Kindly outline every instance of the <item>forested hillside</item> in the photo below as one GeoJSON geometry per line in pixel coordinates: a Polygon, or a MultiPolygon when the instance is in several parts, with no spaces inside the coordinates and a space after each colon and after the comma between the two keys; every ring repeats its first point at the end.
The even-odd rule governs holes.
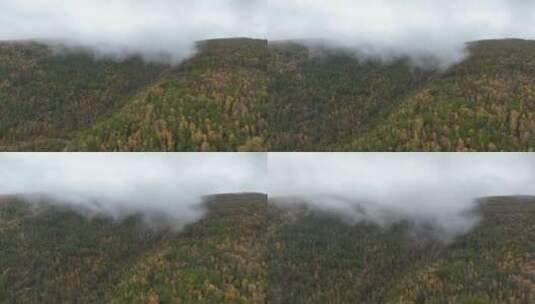
{"type": "MultiPolygon", "coordinates": [[[[142,216],[131,216],[120,221],[101,216],[88,218],[68,207],[53,207],[47,204],[31,205],[21,200],[3,199],[0,205],[0,303],[177,303],[263,303],[265,299],[265,271],[262,258],[265,245],[264,234],[267,200],[265,195],[258,194],[221,195],[206,200],[209,212],[204,219],[183,229],[179,234],[172,225],[155,227],[147,226],[142,216]]],[[[151,214],[154,223],[165,222],[165,214],[151,214]]]]}
{"type": "Polygon", "coordinates": [[[351,226],[346,224],[337,217],[332,215],[301,210],[301,216],[293,216],[278,227],[268,242],[274,246],[267,257],[268,272],[272,288],[268,289],[268,297],[275,303],[510,303],[535,303],[535,221],[535,198],[491,198],[482,201],[477,211],[483,217],[478,226],[468,234],[459,236],[447,243],[440,240],[440,235],[428,234],[426,230],[414,230],[414,224],[408,221],[396,222],[384,229],[366,222],[351,226]]]}
{"type": "Polygon", "coordinates": [[[154,80],[163,67],[145,64],[140,58],[131,58],[118,61],[109,59],[96,60],[90,52],[83,50],[70,51],[66,53],[32,42],[16,42],[11,43],[0,43],[0,150],[62,150],[72,137],[81,130],[90,126],[98,120],[112,113],[128,101],[129,97],[141,87],[154,80]]]}
{"type": "Polygon", "coordinates": [[[133,97],[129,103],[110,117],[98,123],[88,130],[83,132],[68,146],[68,150],[145,151],[265,151],[265,139],[268,129],[264,108],[268,98],[266,70],[268,54],[266,40],[235,39],[206,41],[199,46],[199,54],[175,68],[170,68],[156,81],[133,97]]]}
{"type": "Polygon", "coordinates": [[[306,48],[290,42],[271,43],[270,92],[270,105],[272,110],[268,111],[270,126],[270,148],[274,150],[339,150],[342,144],[366,134],[369,128],[388,114],[408,93],[422,85],[431,72],[412,68],[407,60],[402,58],[386,63],[375,60],[360,60],[357,55],[342,50],[318,49],[312,52],[306,48]]]}
{"type": "MultiPolygon", "coordinates": [[[[369,222],[350,225],[333,214],[310,210],[305,206],[270,204],[262,194],[230,194],[207,197],[205,205],[208,211],[203,219],[178,231],[164,225],[148,226],[142,216],[131,216],[119,221],[100,216],[87,217],[69,207],[56,207],[46,204],[29,204],[16,198],[1,198],[0,206],[0,303],[51,303],[66,302],[89,303],[406,303],[535,303],[535,199],[528,197],[496,197],[481,200],[473,211],[482,216],[479,224],[470,232],[445,242],[436,234],[415,230],[412,222],[404,220],[383,228],[369,222]]],[[[152,218],[158,220],[156,213],[152,218]]]]}
{"type": "Polygon", "coordinates": [[[535,149],[535,42],[522,40],[493,40],[468,43],[468,56],[461,62],[446,69],[437,69],[432,65],[415,67],[407,58],[393,58],[386,62],[345,50],[323,47],[307,48],[295,42],[283,42],[236,38],[199,42],[198,54],[176,66],[145,64],[138,58],[129,58],[116,61],[104,58],[96,59],[85,50],[57,52],[43,45],[29,42],[0,42],[0,150],[136,151],[278,151],[301,150],[458,151],[528,151],[535,149]]]}
{"type": "Polygon", "coordinates": [[[535,42],[519,40],[504,40],[500,41],[485,41],[469,44],[470,56],[466,60],[442,73],[438,73],[423,87],[411,94],[384,119],[362,137],[357,137],[346,149],[393,151],[534,151],[535,147],[535,42]]]}

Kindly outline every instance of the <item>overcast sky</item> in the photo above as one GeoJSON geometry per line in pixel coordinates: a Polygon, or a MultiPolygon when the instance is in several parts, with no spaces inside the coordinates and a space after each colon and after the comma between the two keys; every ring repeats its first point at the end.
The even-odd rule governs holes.
{"type": "Polygon", "coordinates": [[[429,187],[436,194],[444,193],[454,195],[458,193],[469,197],[516,194],[535,194],[535,154],[525,153],[269,153],[268,160],[269,183],[268,190],[272,196],[328,193],[356,197],[363,197],[381,201],[385,204],[394,204],[403,192],[414,191],[418,192],[417,196],[423,197],[429,187]]]}
{"type": "Polygon", "coordinates": [[[96,212],[108,214],[117,217],[134,213],[164,213],[174,218],[181,224],[194,221],[202,216],[202,210],[198,209],[202,196],[211,194],[256,191],[265,192],[264,182],[266,163],[264,154],[214,153],[210,154],[192,153],[149,153],[145,154],[127,153],[110,153],[104,154],[52,153],[48,154],[30,153],[0,154],[0,194],[27,194],[33,198],[34,194],[45,194],[53,197],[58,203],[84,207],[96,212]]]}
{"type": "Polygon", "coordinates": [[[205,214],[200,205],[203,195],[222,193],[251,192],[267,193],[272,202],[290,205],[303,202],[313,209],[333,212],[350,223],[369,221],[384,225],[388,224],[394,219],[409,219],[418,224],[431,224],[446,238],[468,231],[478,222],[478,215],[467,216],[465,211],[473,207],[475,199],[494,195],[535,195],[535,154],[497,153],[308,153],[182,153],[66,154],[0,153],[0,195],[25,194],[27,198],[34,199],[34,193],[51,195],[57,203],[83,207],[79,210],[107,214],[117,218],[134,213],[150,215],[165,213],[177,227],[199,220],[205,214]]]}
{"type": "MultiPolygon", "coordinates": [[[[449,234],[463,233],[477,223],[478,217],[467,217],[465,211],[473,207],[475,199],[488,196],[513,195],[535,195],[535,154],[478,153],[273,153],[268,155],[268,191],[270,198],[285,197],[296,197],[303,200],[311,207],[335,212],[351,222],[366,220],[382,224],[393,214],[423,222],[430,222],[449,234]],[[364,206],[367,214],[362,214],[356,206],[364,206]]],[[[293,200],[284,200],[291,204],[293,200]]]]}
{"type": "Polygon", "coordinates": [[[189,55],[193,52],[194,41],[210,38],[244,36],[276,40],[281,39],[327,38],[334,44],[372,52],[383,57],[391,53],[416,56],[433,54],[445,62],[452,62],[461,59],[463,43],[470,40],[508,37],[535,38],[535,0],[410,0],[216,0],[154,0],[150,1],[120,0],[2,0],[0,4],[0,40],[39,38],[68,40],[74,43],[88,45],[103,53],[142,52],[148,57],[160,52],[172,53],[176,60],[189,55]]]}
{"type": "Polygon", "coordinates": [[[457,153],[448,154],[422,153],[250,153],[219,153],[133,154],[68,154],[56,153],[44,154],[0,154],[0,194],[41,193],[53,194],[60,202],[102,209],[98,211],[111,213],[126,209],[130,212],[157,211],[172,214],[176,217],[195,221],[200,215],[196,211],[203,195],[234,192],[264,192],[272,198],[288,196],[304,199],[313,207],[337,212],[358,221],[361,214],[355,213],[355,206],[366,203],[379,213],[385,210],[417,218],[434,219],[446,225],[452,221],[459,225],[463,223],[459,214],[471,207],[474,199],[485,196],[504,195],[535,195],[535,155],[499,153],[495,154],[457,153]],[[92,205],[96,199],[101,205],[92,205]]]}
{"type": "Polygon", "coordinates": [[[116,55],[126,53],[140,52],[149,58],[155,57],[160,53],[171,53],[175,59],[187,58],[194,50],[194,42],[203,39],[242,36],[265,37],[265,2],[253,0],[197,0],[193,1],[175,0],[154,0],[148,1],[126,0],[68,0],[1,0],[0,8],[0,39],[6,40],[21,39],[41,39],[64,40],[74,44],[89,46],[100,53],[116,55]]]}

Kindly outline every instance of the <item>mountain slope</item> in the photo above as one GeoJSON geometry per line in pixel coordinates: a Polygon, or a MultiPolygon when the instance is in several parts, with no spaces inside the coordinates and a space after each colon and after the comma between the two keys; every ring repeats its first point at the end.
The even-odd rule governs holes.
{"type": "Polygon", "coordinates": [[[199,53],[177,66],[146,65],[136,58],[114,61],[107,59],[96,60],[83,51],[55,53],[45,46],[34,43],[0,43],[0,150],[139,151],[338,151],[351,150],[402,151],[529,151],[535,148],[535,41],[509,39],[473,42],[468,45],[469,56],[463,61],[444,70],[414,67],[407,58],[394,58],[389,61],[378,61],[352,52],[324,47],[306,48],[294,42],[268,42],[264,40],[237,38],[212,40],[199,43],[199,53]]]}
{"type": "Polygon", "coordinates": [[[408,93],[417,88],[429,77],[430,72],[412,68],[407,60],[401,58],[385,64],[376,60],[363,60],[354,54],[341,50],[319,49],[314,52],[291,42],[271,43],[270,87],[269,136],[270,150],[337,150],[341,144],[365,134],[369,127],[389,113],[408,93]]]}
{"type": "Polygon", "coordinates": [[[480,224],[472,231],[456,238],[450,243],[444,243],[424,233],[415,235],[410,222],[398,222],[387,228],[381,228],[369,223],[362,223],[352,226],[345,224],[335,216],[307,211],[280,226],[270,242],[274,248],[268,251],[268,268],[271,285],[269,297],[275,303],[346,303],[350,302],[369,303],[535,303],[535,245],[532,241],[535,237],[535,200],[531,198],[491,198],[482,202],[479,212],[482,216],[480,224]]]}
{"type": "Polygon", "coordinates": [[[265,195],[254,194],[228,195],[215,196],[208,204],[209,213],[205,218],[187,228],[181,233],[166,236],[165,240],[156,249],[132,266],[115,287],[110,289],[107,299],[108,303],[171,303],[175,302],[196,303],[265,303],[266,276],[263,261],[265,246],[265,238],[267,198],[265,195]]]}
{"type": "Polygon", "coordinates": [[[0,303],[35,303],[77,302],[82,303],[322,303],[356,302],[363,303],[535,303],[535,225],[535,199],[530,197],[497,197],[482,200],[476,210],[481,216],[481,222],[470,232],[444,243],[431,234],[416,230],[410,221],[401,221],[383,228],[368,222],[350,225],[334,215],[299,207],[268,203],[265,194],[229,194],[210,197],[206,201],[207,214],[202,220],[177,231],[163,227],[156,229],[146,228],[141,217],[133,216],[119,222],[98,216],[87,218],[68,208],[34,205],[10,198],[0,199],[0,244],[4,250],[0,251],[0,303]]]}
{"type": "Polygon", "coordinates": [[[168,69],[165,74],[149,87],[142,91],[126,105],[112,116],[79,135],[68,147],[69,150],[144,151],[234,151],[238,150],[255,151],[265,150],[265,138],[268,128],[263,108],[267,97],[267,80],[265,72],[268,54],[266,41],[245,39],[204,41],[200,46],[198,55],[175,68],[168,69]]]}
{"type": "MultiPolygon", "coordinates": [[[[265,285],[261,258],[263,245],[262,228],[265,224],[259,216],[265,213],[267,200],[264,194],[240,194],[216,196],[207,200],[208,215],[202,220],[185,228],[178,234],[171,226],[152,229],[146,226],[141,216],[131,216],[119,222],[102,216],[86,218],[68,207],[55,207],[45,204],[28,204],[21,200],[5,199],[0,203],[0,254],[0,303],[56,303],[61,302],[108,303],[168,303],[173,299],[188,303],[196,302],[217,303],[262,303],[265,285]]],[[[153,214],[153,220],[158,223],[166,219],[164,214],[153,214]]]]}
{"type": "Polygon", "coordinates": [[[19,201],[3,202],[0,211],[0,295],[0,303],[71,303],[83,299],[88,303],[95,303],[102,299],[106,289],[120,278],[121,273],[132,263],[141,257],[145,251],[149,250],[158,243],[158,238],[151,235],[138,220],[131,218],[117,225],[108,219],[96,218],[90,221],[70,210],[66,209],[29,205],[19,201]]]}
{"type": "Polygon", "coordinates": [[[362,137],[357,138],[345,148],[349,150],[414,151],[533,151],[535,147],[535,42],[519,40],[504,40],[500,41],[482,41],[470,45],[470,55],[466,60],[444,72],[438,74],[423,87],[413,93],[407,98],[373,129],[362,137]]]}
{"type": "Polygon", "coordinates": [[[131,58],[118,61],[107,59],[96,60],[90,52],[83,50],[68,52],[58,52],[41,44],[30,42],[0,43],[0,150],[62,150],[73,134],[91,125],[96,121],[112,112],[126,102],[131,94],[157,77],[162,70],[161,66],[147,65],[139,58],[131,58]]]}

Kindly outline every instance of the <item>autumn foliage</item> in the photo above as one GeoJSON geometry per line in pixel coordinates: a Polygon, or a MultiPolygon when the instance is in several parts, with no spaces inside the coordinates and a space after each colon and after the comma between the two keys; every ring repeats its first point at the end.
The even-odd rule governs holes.
{"type": "Polygon", "coordinates": [[[137,57],[116,60],[96,58],[85,50],[59,52],[37,43],[0,43],[0,150],[139,151],[447,151],[532,151],[535,146],[535,42],[522,40],[496,40],[468,43],[468,55],[463,61],[442,70],[433,65],[415,66],[409,59],[401,57],[386,61],[344,50],[325,48],[308,48],[293,42],[271,42],[242,38],[205,41],[199,44],[199,53],[176,66],[147,64],[137,57]]]}
{"type": "Polygon", "coordinates": [[[47,203],[28,203],[19,199],[1,198],[0,208],[0,303],[355,303],[533,303],[535,299],[535,199],[527,197],[498,197],[482,199],[472,211],[481,217],[479,224],[470,232],[446,240],[428,230],[417,229],[411,221],[403,220],[382,227],[367,221],[351,224],[334,214],[312,210],[304,206],[288,206],[270,203],[264,194],[227,194],[207,198],[204,206],[207,212],[203,219],[179,229],[166,219],[165,214],[142,215],[132,215],[116,219],[71,208],[54,206],[47,203]]]}

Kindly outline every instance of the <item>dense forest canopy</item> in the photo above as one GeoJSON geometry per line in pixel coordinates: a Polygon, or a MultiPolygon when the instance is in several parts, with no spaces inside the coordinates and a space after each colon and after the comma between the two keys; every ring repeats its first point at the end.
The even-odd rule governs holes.
{"type": "Polygon", "coordinates": [[[262,194],[246,193],[210,196],[204,201],[208,212],[203,219],[178,231],[162,227],[148,227],[140,216],[134,215],[118,221],[104,216],[87,217],[74,208],[47,203],[33,204],[9,196],[0,198],[0,303],[57,303],[66,302],[89,303],[420,303],[534,303],[535,296],[535,199],[531,197],[494,197],[481,199],[473,211],[482,217],[479,223],[472,231],[445,242],[425,229],[415,229],[412,222],[403,219],[382,227],[367,221],[349,224],[333,214],[311,209],[304,205],[270,201],[262,194]]]}
{"type": "Polygon", "coordinates": [[[343,151],[347,150],[402,151],[532,151],[535,147],[535,42],[517,39],[480,41],[467,44],[468,55],[464,60],[445,69],[432,64],[416,64],[407,58],[394,58],[387,61],[345,50],[322,47],[309,48],[293,41],[273,41],[239,38],[203,41],[198,45],[198,54],[178,65],[147,64],[137,57],[114,60],[107,58],[96,59],[90,53],[82,51],[56,52],[42,44],[30,42],[0,42],[0,150],[139,151],[343,151]]]}

